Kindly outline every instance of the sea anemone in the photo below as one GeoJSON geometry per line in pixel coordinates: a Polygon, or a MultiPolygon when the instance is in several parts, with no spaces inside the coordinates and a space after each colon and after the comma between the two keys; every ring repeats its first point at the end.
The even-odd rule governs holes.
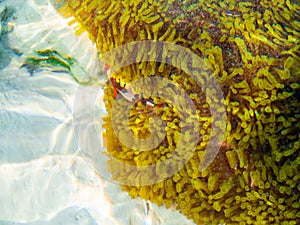
{"type": "MultiPolygon", "coordinates": [[[[169,178],[150,185],[138,185],[141,180],[151,178],[151,173],[144,175],[129,170],[117,168],[113,161],[108,161],[108,167],[116,181],[133,180],[137,185],[122,185],[122,189],[134,198],[139,197],[167,207],[175,206],[180,212],[198,224],[300,224],[300,218],[300,83],[300,40],[300,3],[292,0],[248,0],[227,0],[223,1],[209,0],[142,0],[131,1],[127,0],[65,0],[58,11],[65,17],[73,16],[79,26],[77,32],[87,31],[91,40],[95,43],[101,55],[115,48],[134,41],[155,40],[168,42],[187,48],[203,59],[205,66],[212,72],[202,75],[207,76],[213,75],[218,82],[223,92],[227,115],[225,139],[220,143],[221,149],[210,166],[201,172],[198,168],[204,154],[212,129],[211,113],[203,91],[196,81],[183,71],[170,65],[156,62],[137,62],[112,73],[111,77],[123,87],[139,78],[155,76],[167,78],[182,87],[190,97],[196,107],[196,114],[192,118],[197,118],[201,137],[192,155],[184,165],[169,178]]],[[[179,120],[179,112],[168,102],[162,107],[150,108],[139,101],[131,107],[129,125],[134,135],[142,139],[149,135],[149,123],[159,116],[166,125],[166,136],[160,144],[150,151],[142,151],[123,145],[114,132],[113,123],[121,126],[122,110],[112,116],[112,106],[116,100],[114,95],[115,87],[111,84],[105,88],[105,101],[108,114],[105,120],[107,151],[110,156],[137,167],[145,166],[164,161],[172,155],[180,136],[184,134],[187,146],[192,136],[181,132],[185,125],[179,120]]],[[[152,95],[151,100],[155,105],[161,104],[165,101],[152,95]]],[[[183,64],[187,63],[184,58],[180,58],[183,64]]]]}

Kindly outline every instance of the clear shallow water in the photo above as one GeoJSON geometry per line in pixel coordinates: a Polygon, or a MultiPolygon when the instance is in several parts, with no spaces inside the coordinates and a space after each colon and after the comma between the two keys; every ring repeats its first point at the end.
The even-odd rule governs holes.
{"type": "MultiPolygon", "coordinates": [[[[10,32],[1,36],[0,105],[0,225],[23,224],[37,225],[44,224],[62,225],[81,224],[91,225],[96,224],[145,225],[156,224],[189,225],[193,224],[177,212],[163,208],[150,204],[148,208],[145,201],[130,199],[127,194],[122,192],[118,186],[109,182],[96,174],[92,168],[81,157],[74,133],[72,121],[74,99],[80,86],[70,75],[67,71],[38,70],[32,75],[24,68],[20,68],[26,57],[33,55],[35,50],[50,48],[71,56],[78,62],[71,69],[80,81],[92,83],[103,76],[103,69],[97,59],[97,51],[86,35],[76,36],[66,20],[62,19],[47,0],[9,0],[0,2],[1,13],[7,6],[15,10],[14,16],[9,19],[9,26],[14,29],[10,32]]],[[[105,115],[105,110],[101,101],[96,111],[98,116],[105,115]]],[[[102,93],[98,86],[85,86],[87,91],[92,91],[98,88],[100,101],[102,93]]],[[[87,112],[83,108],[81,116],[85,116],[87,112]]],[[[99,128],[102,121],[96,121],[99,128]]]]}

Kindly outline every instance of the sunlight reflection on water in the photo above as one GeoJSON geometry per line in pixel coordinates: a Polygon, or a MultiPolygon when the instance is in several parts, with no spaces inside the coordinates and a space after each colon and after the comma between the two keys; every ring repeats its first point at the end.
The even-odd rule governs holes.
{"type": "MultiPolygon", "coordinates": [[[[33,225],[48,224],[72,224],[89,225],[93,224],[146,225],[155,224],[190,225],[194,224],[178,213],[145,202],[138,199],[132,200],[118,186],[107,181],[96,175],[79,156],[72,126],[73,102],[79,84],[67,72],[61,73],[56,73],[50,70],[43,70],[37,71],[31,77],[25,68],[19,68],[26,56],[33,54],[34,50],[50,48],[71,56],[78,60],[73,70],[81,81],[93,81],[103,74],[103,69],[97,59],[97,51],[86,35],[75,36],[67,20],[62,19],[47,0],[16,0],[0,2],[2,11],[6,5],[15,9],[15,16],[11,19],[15,29],[6,36],[7,40],[6,46],[8,61],[6,67],[0,70],[0,187],[0,202],[6,204],[0,204],[0,224],[4,225],[25,223],[33,225]]],[[[97,115],[105,115],[105,109],[101,106],[97,115]]]]}

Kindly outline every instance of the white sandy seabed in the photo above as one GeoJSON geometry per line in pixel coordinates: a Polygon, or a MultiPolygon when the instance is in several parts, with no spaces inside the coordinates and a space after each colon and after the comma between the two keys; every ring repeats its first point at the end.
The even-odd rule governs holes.
{"type": "MultiPolygon", "coordinates": [[[[61,18],[47,0],[7,0],[0,3],[1,12],[6,5],[16,9],[15,17],[11,21],[14,25],[14,29],[7,37],[8,48],[12,49],[20,54],[9,53],[10,61],[6,68],[0,71],[0,225],[14,225],[18,224],[35,225],[49,224],[54,225],[190,225],[194,224],[178,212],[151,204],[147,207],[146,202],[139,199],[131,200],[127,194],[121,191],[119,185],[112,183],[96,174],[79,153],[72,123],[74,98],[80,85],[67,73],[56,73],[50,70],[44,70],[38,71],[31,76],[26,69],[20,67],[26,56],[33,54],[34,50],[50,48],[75,58],[77,62],[76,74],[83,80],[96,80],[102,70],[97,57],[97,51],[86,35],[75,36],[72,28],[67,25],[67,21],[61,18]]],[[[105,110],[101,101],[102,91],[98,88],[100,102],[97,113],[99,117],[105,114],[105,110]]],[[[95,86],[91,85],[86,92],[95,91],[95,86]]],[[[81,117],[86,113],[83,108],[81,117]]],[[[101,127],[101,120],[96,126],[101,127]]]]}

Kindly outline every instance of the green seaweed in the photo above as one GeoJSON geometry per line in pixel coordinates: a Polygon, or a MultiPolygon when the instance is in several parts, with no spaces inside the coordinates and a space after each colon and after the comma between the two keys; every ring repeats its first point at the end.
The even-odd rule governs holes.
{"type": "Polygon", "coordinates": [[[25,68],[30,72],[31,76],[37,69],[44,68],[50,68],[54,71],[60,71],[71,72],[71,67],[73,63],[74,65],[74,60],[72,57],[68,56],[63,56],[58,52],[55,50],[46,49],[44,50],[39,50],[35,51],[36,55],[37,56],[30,56],[26,57],[24,63],[20,66],[25,68]]]}

